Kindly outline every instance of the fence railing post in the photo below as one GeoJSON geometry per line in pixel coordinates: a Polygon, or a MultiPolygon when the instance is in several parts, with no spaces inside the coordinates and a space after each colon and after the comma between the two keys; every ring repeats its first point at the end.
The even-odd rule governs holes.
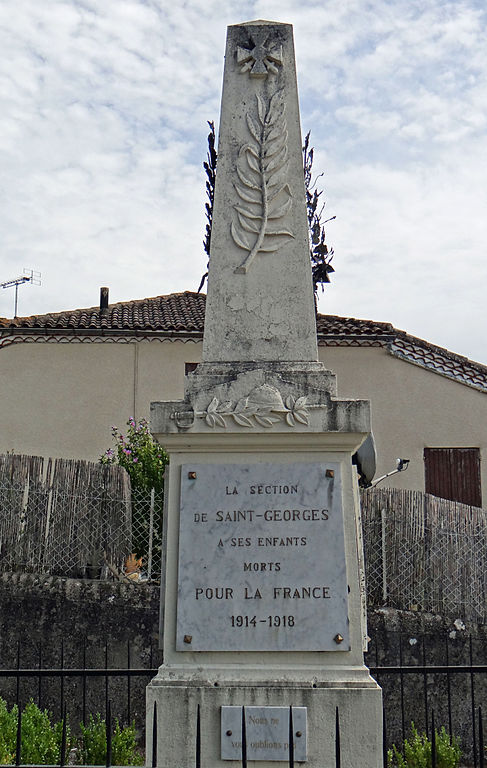
{"type": "Polygon", "coordinates": [[[473,663],[473,654],[472,637],[470,633],[469,640],[469,662],[471,671],[470,672],[470,686],[471,702],[472,724],[472,738],[473,746],[474,768],[477,768],[477,742],[475,716],[475,688],[474,675],[472,671],[473,663]]]}
{"type": "Polygon", "coordinates": [[[200,704],[198,704],[197,710],[196,733],[196,747],[195,751],[196,757],[195,764],[195,768],[201,768],[201,719],[200,704]]]}
{"type": "Polygon", "coordinates": [[[289,711],[289,767],[294,768],[294,734],[293,719],[293,715],[292,706],[290,706],[289,711]]]}
{"type": "Polygon", "coordinates": [[[340,732],[339,709],[337,705],[336,709],[335,724],[335,768],[341,768],[341,755],[340,732]]]}
{"type": "Polygon", "coordinates": [[[242,768],[247,768],[247,749],[246,730],[245,709],[244,705],[242,708],[242,743],[241,750],[242,768]]]}
{"type": "Polygon", "coordinates": [[[478,711],[478,719],[479,741],[479,764],[480,768],[484,768],[484,756],[485,758],[484,749],[483,726],[482,711],[482,707],[479,706],[478,711]]]}
{"type": "Polygon", "coordinates": [[[106,768],[111,768],[112,760],[112,726],[111,705],[111,701],[108,701],[107,705],[106,728],[106,768]]]}
{"type": "Polygon", "coordinates": [[[152,734],[152,759],[151,764],[152,768],[156,768],[157,766],[157,712],[157,702],[154,702],[153,711],[152,734]]]}
{"type": "Polygon", "coordinates": [[[22,719],[22,714],[20,704],[18,704],[18,708],[17,731],[16,744],[15,765],[20,767],[21,757],[21,741],[22,719]]]}
{"type": "Polygon", "coordinates": [[[67,727],[67,713],[66,704],[64,704],[63,712],[62,717],[62,732],[60,752],[60,760],[59,764],[61,768],[65,767],[66,755],[67,727]]]}
{"type": "Polygon", "coordinates": [[[386,518],[386,511],[383,507],[381,510],[381,546],[382,568],[382,597],[384,605],[387,601],[387,569],[386,554],[387,556],[386,547],[386,527],[387,523],[386,518]]]}
{"type": "Polygon", "coordinates": [[[65,695],[64,693],[65,689],[64,666],[64,639],[61,639],[60,656],[60,668],[61,672],[60,679],[60,708],[62,713],[64,707],[64,699],[65,695]]]}
{"type": "Polygon", "coordinates": [[[152,569],[153,536],[154,526],[154,519],[155,497],[155,489],[152,487],[150,497],[150,506],[149,529],[148,554],[147,571],[147,575],[149,581],[151,579],[152,569]]]}
{"type": "MultiPolygon", "coordinates": [[[[131,690],[131,676],[129,672],[127,675],[127,720],[129,724],[131,721],[131,699],[132,695],[131,690]]],[[[130,638],[127,641],[127,669],[130,670],[131,666],[131,649],[130,638]]]]}

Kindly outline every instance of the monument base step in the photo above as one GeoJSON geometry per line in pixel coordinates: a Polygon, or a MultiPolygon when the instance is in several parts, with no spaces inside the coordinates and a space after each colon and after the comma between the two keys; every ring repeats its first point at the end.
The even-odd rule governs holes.
{"type": "MultiPolygon", "coordinates": [[[[269,722],[276,713],[271,708],[281,707],[289,720],[289,707],[306,708],[306,732],[299,732],[299,739],[306,739],[307,745],[306,765],[312,768],[335,765],[338,714],[341,768],[382,768],[382,713],[381,690],[371,677],[361,684],[356,680],[330,684],[321,682],[272,682],[253,684],[249,681],[236,683],[216,682],[194,678],[190,683],[185,675],[179,681],[158,676],[147,687],[147,735],[154,733],[154,710],[157,722],[157,768],[195,768],[198,712],[199,710],[201,765],[222,768],[241,762],[238,745],[241,735],[221,727],[223,707],[249,707],[270,708],[258,712],[260,716],[268,714],[269,722]],[[226,740],[235,740],[236,754],[235,759],[222,759],[222,750],[226,740]]],[[[248,740],[248,750],[258,746],[269,753],[269,759],[252,759],[248,751],[248,762],[258,768],[270,768],[278,762],[288,765],[288,757],[279,757],[279,751],[289,739],[287,724],[284,729],[284,737],[263,735],[257,743],[250,733],[248,740]]],[[[147,738],[147,764],[152,765],[151,738],[147,738]]],[[[297,753],[297,743],[295,761],[302,762],[297,753]]]]}

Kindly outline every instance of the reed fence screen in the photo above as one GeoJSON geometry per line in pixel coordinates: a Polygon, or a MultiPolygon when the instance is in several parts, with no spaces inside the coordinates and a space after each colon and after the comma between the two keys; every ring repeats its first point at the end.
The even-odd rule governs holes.
{"type": "Polygon", "coordinates": [[[135,580],[151,571],[159,577],[162,500],[154,494],[136,494],[131,491],[130,480],[124,469],[80,460],[43,459],[38,457],[8,455],[0,457],[0,571],[34,572],[77,578],[122,578],[127,568],[127,561],[133,553],[143,560],[128,569],[130,578],[135,580]]]}
{"type": "Polygon", "coordinates": [[[487,510],[442,499],[422,492],[393,489],[371,489],[362,492],[361,501],[368,605],[394,607],[399,609],[427,611],[442,615],[484,623],[487,619],[487,510]]]}
{"type": "MultiPolygon", "coordinates": [[[[135,581],[160,578],[163,495],[131,492],[129,476],[122,468],[88,462],[8,455],[0,458],[0,571],[24,571],[79,578],[129,578],[135,581]],[[127,561],[134,552],[139,562],[127,568],[127,561]]],[[[361,494],[367,597],[369,607],[386,606],[407,610],[429,611],[451,617],[482,622],[487,621],[487,510],[444,500],[421,492],[395,489],[368,489],[361,494]]]]}

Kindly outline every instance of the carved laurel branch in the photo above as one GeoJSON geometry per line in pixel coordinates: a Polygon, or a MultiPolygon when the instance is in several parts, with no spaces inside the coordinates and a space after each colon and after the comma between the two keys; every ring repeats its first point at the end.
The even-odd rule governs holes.
{"type": "Polygon", "coordinates": [[[307,397],[296,398],[291,395],[279,404],[271,405],[259,404],[255,402],[249,402],[249,397],[242,398],[234,406],[231,401],[221,403],[215,396],[208,406],[206,411],[194,414],[204,419],[207,425],[212,428],[217,426],[227,428],[227,419],[232,419],[237,424],[244,427],[251,428],[257,425],[268,428],[272,427],[274,423],[284,420],[291,428],[298,422],[304,425],[309,425],[309,413],[306,407],[307,397]]]}
{"type": "Polygon", "coordinates": [[[236,272],[246,273],[255,256],[260,252],[272,253],[278,250],[283,243],[283,238],[294,238],[293,232],[284,226],[280,220],[285,219],[292,206],[292,193],[286,180],[288,163],[288,154],[287,143],[288,137],[287,124],[284,117],[285,106],[281,98],[282,89],[274,93],[270,99],[267,111],[261,97],[257,94],[257,119],[247,112],[247,124],[252,140],[242,146],[239,152],[236,169],[239,180],[234,186],[241,202],[235,205],[236,216],[230,228],[235,244],[249,253],[241,265],[236,268],[236,272]]]}

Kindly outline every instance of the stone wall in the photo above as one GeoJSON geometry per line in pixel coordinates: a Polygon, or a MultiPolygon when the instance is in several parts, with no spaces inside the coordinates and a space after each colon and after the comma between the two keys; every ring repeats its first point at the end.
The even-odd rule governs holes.
{"type": "MultiPolygon", "coordinates": [[[[463,621],[460,617],[456,619],[448,619],[433,614],[380,608],[370,612],[368,616],[368,630],[370,641],[367,663],[370,667],[399,665],[401,661],[404,666],[445,665],[485,665],[487,656],[487,626],[463,621]]],[[[379,673],[377,679],[383,690],[387,727],[388,742],[400,744],[402,740],[403,719],[407,736],[412,720],[420,731],[425,729],[427,709],[428,722],[431,726],[431,714],[434,709],[436,727],[449,729],[448,703],[450,698],[451,708],[452,732],[459,738],[467,761],[471,761],[473,740],[472,725],[472,677],[466,672],[449,674],[439,673],[403,673],[403,694],[401,698],[401,674],[379,673]]],[[[473,675],[474,708],[482,706],[483,712],[487,712],[487,671],[473,675]]]]}
{"type": "MultiPolygon", "coordinates": [[[[129,651],[132,668],[157,668],[161,662],[158,641],[159,586],[155,585],[142,586],[116,582],[66,579],[56,577],[6,573],[0,576],[0,669],[15,669],[20,641],[20,664],[21,668],[38,669],[40,652],[44,668],[60,668],[62,663],[67,668],[103,668],[106,660],[108,668],[127,668],[129,651]]],[[[107,691],[112,704],[114,715],[127,722],[130,701],[130,720],[135,718],[138,728],[143,728],[145,709],[145,687],[152,676],[132,678],[128,685],[126,677],[110,678],[107,685],[104,677],[86,677],[86,714],[100,712],[104,716],[107,691]]],[[[32,678],[21,680],[20,693],[22,704],[31,697],[42,705],[52,711],[56,718],[60,717],[61,682],[59,678],[32,678]]],[[[82,676],[65,681],[63,693],[72,724],[75,728],[83,715],[83,680],[82,676]]],[[[0,678],[0,695],[13,704],[16,694],[16,684],[14,678],[0,678]]]]}
{"type": "MultiPolygon", "coordinates": [[[[134,585],[111,582],[74,580],[28,574],[3,574],[0,578],[0,668],[16,668],[19,638],[22,668],[38,668],[40,647],[43,667],[61,667],[62,646],[65,667],[82,668],[84,654],[87,667],[104,667],[106,648],[108,668],[125,668],[127,664],[127,640],[130,644],[131,667],[156,668],[162,661],[158,645],[159,586],[155,585],[134,585]]],[[[484,664],[487,656],[487,627],[473,624],[464,626],[461,620],[454,621],[430,614],[378,609],[368,615],[370,646],[367,663],[372,666],[398,665],[401,657],[404,665],[446,664],[447,652],[451,664],[469,664],[471,638],[473,663],[484,664]]],[[[445,675],[427,674],[426,682],[423,674],[404,674],[404,719],[407,731],[412,720],[422,729],[425,723],[425,683],[427,692],[429,718],[434,707],[437,725],[448,725],[448,687],[445,675]]],[[[126,678],[109,679],[108,692],[117,716],[126,723],[129,700],[131,716],[142,730],[145,704],[145,687],[149,677],[132,679],[129,691],[126,678]]],[[[471,741],[471,681],[468,673],[450,675],[450,692],[454,732],[460,737],[468,754],[471,741]]],[[[389,740],[401,741],[402,719],[400,675],[384,673],[378,679],[384,690],[389,740]]],[[[74,726],[82,717],[82,677],[65,682],[63,694],[74,726]]],[[[105,678],[87,679],[86,712],[104,712],[106,692],[105,678]]],[[[61,688],[59,679],[45,678],[40,683],[41,704],[59,717],[61,688]]],[[[475,704],[487,710],[487,674],[478,674],[474,684],[475,704]]],[[[20,692],[23,703],[31,696],[37,701],[39,693],[39,678],[21,680],[20,692]]],[[[0,694],[13,703],[16,693],[15,680],[0,678],[0,694]]]]}

